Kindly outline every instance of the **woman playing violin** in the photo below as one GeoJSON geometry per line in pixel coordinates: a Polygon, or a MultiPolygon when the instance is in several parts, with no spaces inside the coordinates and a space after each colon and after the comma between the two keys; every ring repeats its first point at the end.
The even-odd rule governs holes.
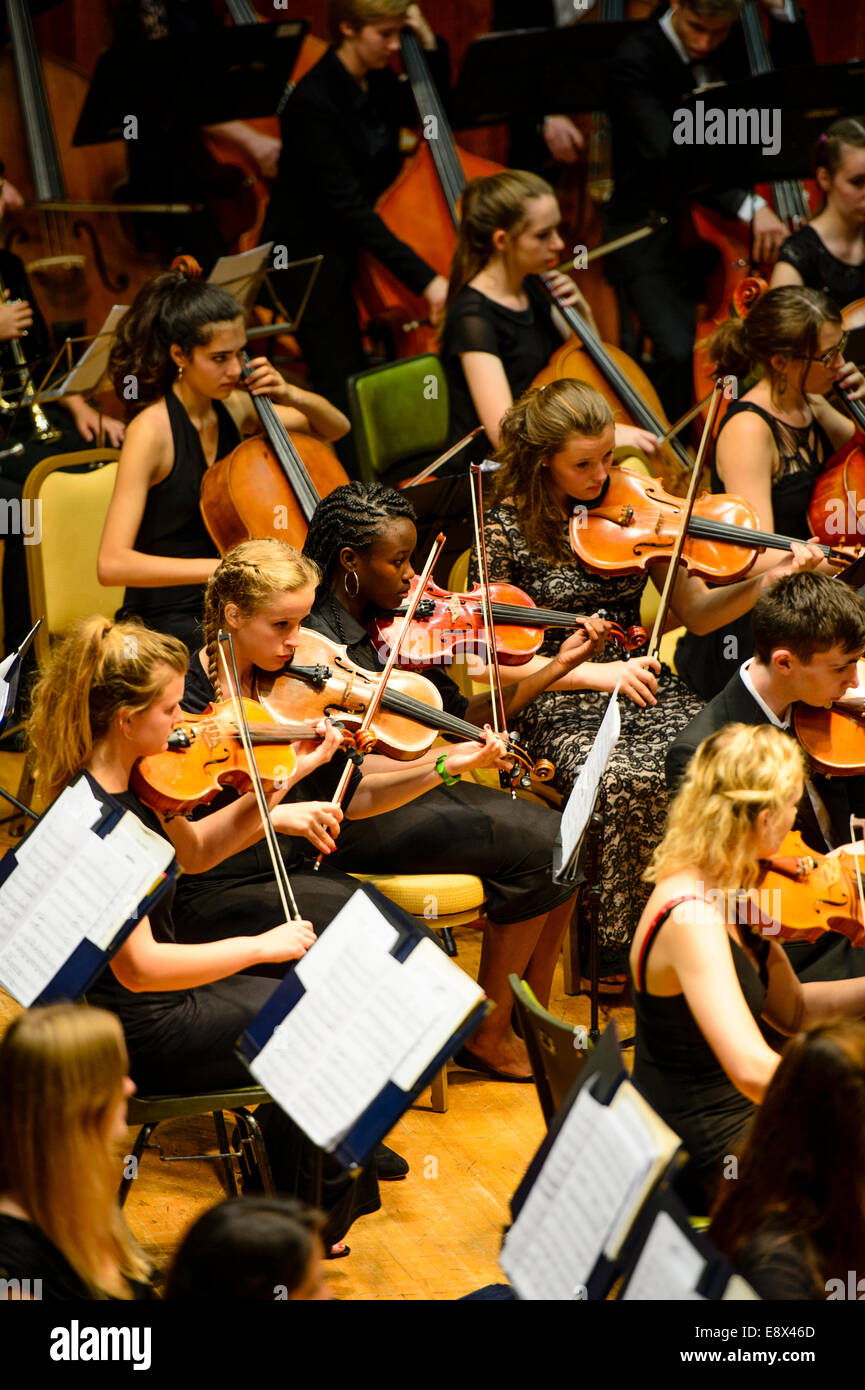
{"type": "MultiPolygon", "coordinates": [[[[752,505],[762,530],[805,539],[811,534],[807,513],[817,478],[834,452],[853,439],[854,422],[824,398],[835,385],[855,400],[865,399],[865,379],[855,365],[843,360],[846,337],[837,308],[819,291],[786,285],[763,294],[745,319],[730,318],[717,329],[708,350],[719,374],[743,381],[758,369],[758,382],[728,408],[716,437],[711,490],[739,495],[752,505]]],[[[753,653],[747,618],[715,628],[708,637],[685,636],[677,649],[677,667],[695,691],[707,700],[721,690],[740,663],[753,653]]],[[[766,572],[775,562],[771,550],[758,557],[752,572],[766,572]]]]}
{"type": "MultiPolygon", "coordinates": [[[[637,623],[646,576],[595,575],[570,553],[567,524],[576,504],[588,509],[602,497],[613,463],[614,424],[609,406],[596,389],[569,378],[529,391],[505,415],[490,509],[485,524],[490,580],[516,584],[543,607],[576,612],[601,607],[625,629],[637,623]]],[[[515,722],[520,738],[555,762],[557,788],[566,794],[591,747],[607,703],[606,694],[620,681],[623,696],[622,733],[604,776],[605,834],[602,861],[600,933],[603,965],[612,989],[621,988],[623,958],[645,896],[641,876],[667,806],[663,769],[665,750],[676,734],[696,713],[699,705],[680,680],[648,655],[625,661],[588,661],[526,707],[515,722]]],[[[678,575],[671,602],[679,619],[700,632],[750,609],[760,592],[762,577],[711,590],[699,578],[678,575]]],[[[808,552],[786,563],[814,565],[818,558],[808,552]]],[[[649,569],[663,581],[664,561],[649,569]]],[[[503,680],[512,679],[511,670],[503,669],[503,680]]]]}
{"type": "Polygon", "coordinates": [[[824,195],[824,206],[806,226],[796,231],[783,243],[770,281],[772,289],[784,285],[802,285],[821,291],[840,308],[865,297],[865,125],[856,118],[844,118],[836,122],[818,138],[814,162],[816,182],[824,195]]]}
{"type": "MultiPolygon", "coordinates": [[[[522,394],[571,332],[533,277],[554,267],[566,247],[558,231],[560,212],[552,187],[534,173],[509,170],[468,182],[462,196],[460,229],[452,265],[441,351],[449,386],[450,438],[455,442],[481,423],[494,449],[500,443],[500,422],[507,408],[522,394]]],[[[657,441],[649,431],[617,424],[616,442],[654,453],[657,441]]],[[[552,286],[568,306],[582,303],[575,284],[562,274],[550,276],[552,286]]]]}
{"type": "Polygon", "coordinates": [[[834,1015],[861,1016],[865,1011],[865,980],[800,983],[778,942],[740,925],[735,894],[756,884],[760,860],[775,854],[793,823],[804,786],[804,764],[799,746],[775,728],[732,724],[712,735],[700,746],[670,811],[665,832],[645,876],[655,885],[638,924],[630,954],[636,1024],[635,1081],[659,1113],[681,1137],[691,1158],[684,1185],[696,1209],[705,1211],[721,1175],[723,1161],[736,1150],[778,1066],[779,1057],[765,1041],[757,1024],[761,1017],[785,1035],[834,1015]]]}
{"type": "Polygon", "coordinates": [[[199,511],[200,485],[206,468],[259,428],[251,396],[267,394],[274,400],[279,418],[288,429],[305,431],[322,440],[337,440],[350,429],[346,418],[319,396],[289,385],[264,358],[253,359],[243,389],[239,389],[246,337],[240,305],[223,289],[187,277],[180,271],[168,271],[145,285],[122,321],[109,366],[118,396],[135,402],[138,412],[128,427],[99,552],[98,579],[105,585],[127,585],[122,614],[140,616],[151,626],[181,638],[192,651],[199,647],[203,585],[218,564],[218,554],[199,511]]]}

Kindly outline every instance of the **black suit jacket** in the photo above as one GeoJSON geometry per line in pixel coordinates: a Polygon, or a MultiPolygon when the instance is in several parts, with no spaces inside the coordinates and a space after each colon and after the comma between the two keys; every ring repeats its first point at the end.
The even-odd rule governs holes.
{"type": "MultiPolygon", "coordinates": [[[[668,788],[673,792],[677,789],[696,750],[706,738],[729,723],[764,725],[768,720],[737,672],[724,687],[675,738],[666,755],[665,770],[668,788]]],[[[839,979],[865,975],[865,949],[852,947],[847,938],[828,932],[814,944],[788,944],[784,947],[801,981],[839,979]]],[[[845,843],[850,839],[849,820],[851,808],[862,806],[863,778],[830,778],[814,775],[812,779],[828,811],[837,843],[845,843]]],[[[819,854],[828,850],[807,792],[800,803],[795,826],[809,846],[819,854]]]]}

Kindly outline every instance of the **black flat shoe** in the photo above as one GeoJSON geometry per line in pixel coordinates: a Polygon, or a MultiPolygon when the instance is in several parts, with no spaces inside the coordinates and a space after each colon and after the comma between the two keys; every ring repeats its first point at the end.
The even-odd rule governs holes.
{"type": "Polygon", "coordinates": [[[377,1176],[380,1181],[394,1181],[404,1179],[410,1171],[408,1163],[406,1159],[382,1143],[377,1146],[374,1156],[377,1176]]]}
{"type": "Polygon", "coordinates": [[[468,1048],[462,1047],[454,1058],[455,1064],[462,1069],[478,1072],[490,1079],[520,1084],[531,1084],[534,1079],[532,1075],[520,1076],[498,1070],[485,1060],[473,1053],[468,1048]]]}

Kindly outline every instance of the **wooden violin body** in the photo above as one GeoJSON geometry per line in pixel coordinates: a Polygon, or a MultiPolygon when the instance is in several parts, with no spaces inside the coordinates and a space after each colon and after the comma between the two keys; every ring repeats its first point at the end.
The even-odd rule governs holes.
{"type": "Polygon", "coordinates": [[[853,855],[845,852],[831,856],[818,855],[808,847],[799,832],[790,831],[777,854],[764,863],[758,883],[759,900],[745,905],[750,926],[764,935],[787,941],[814,942],[829,929],[844,935],[856,946],[865,945],[865,931],[853,855]]]}
{"type": "Polygon", "coordinates": [[[865,715],[836,703],[829,708],[806,705],[800,702],[795,705],[793,713],[794,731],[815,772],[833,776],[853,776],[865,773],[865,715]]]}
{"type": "MultiPolygon", "coordinates": [[[[210,705],[200,716],[187,716],[177,725],[168,750],[141,759],[133,768],[131,787],[146,804],[166,816],[183,815],[214,800],[223,789],[230,786],[241,792],[249,791],[252,784],[248,761],[235,723],[233,701],[210,705]]],[[[246,698],[243,702],[255,750],[255,759],[265,788],[270,788],[278,779],[290,777],[296,766],[296,756],[289,741],[289,729],[276,729],[262,706],[246,698]]],[[[318,737],[311,728],[303,731],[306,737],[318,737]]]]}

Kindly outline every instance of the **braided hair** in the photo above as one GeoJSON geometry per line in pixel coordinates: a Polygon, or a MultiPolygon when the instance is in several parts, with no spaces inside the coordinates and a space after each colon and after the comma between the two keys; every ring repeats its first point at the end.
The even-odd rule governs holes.
{"type": "Polygon", "coordinates": [[[253,617],[275,594],[296,592],[306,586],[316,587],[320,578],[318,566],[291,546],[275,538],[263,538],[244,542],[233,548],[222,560],[208,581],[205,589],[203,627],[208,673],[216,701],[222,700],[218,651],[218,634],[223,624],[226,606],[230,603],[235,604],[244,617],[253,617]]]}
{"type": "Polygon", "coordinates": [[[340,552],[345,546],[361,552],[372,546],[384,524],[393,520],[406,519],[416,523],[416,512],[405,494],[376,482],[364,483],[354,481],[337,488],[319,502],[312,517],[302,555],[315,562],[321,572],[322,586],[328,589],[338,564],[340,552]]]}

